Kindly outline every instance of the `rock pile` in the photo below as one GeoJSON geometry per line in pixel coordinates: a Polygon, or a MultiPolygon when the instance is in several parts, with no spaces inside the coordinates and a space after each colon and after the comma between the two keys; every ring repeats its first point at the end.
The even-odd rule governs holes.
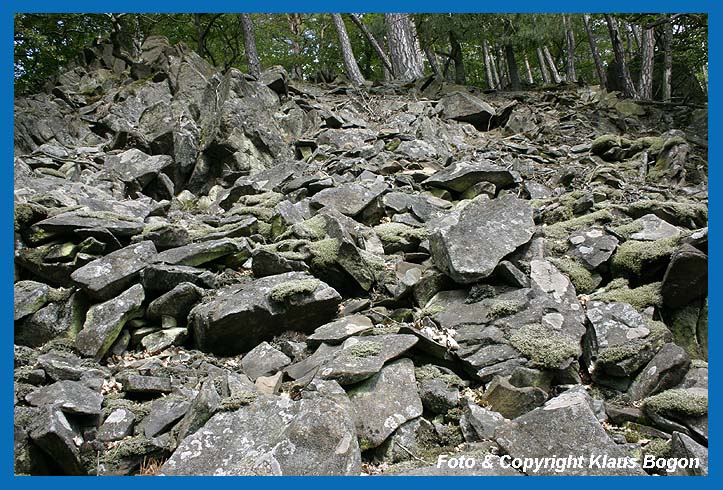
{"type": "MultiPolygon", "coordinates": [[[[15,99],[15,470],[17,474],[120,475],[157,473],[171,475],[521,474],[500,464],[456,471],[434,465],[440,453],[485,460],[603,452],[614,458],[699,456],[706,466],[679,472],[707,473],[707,161],[699,132],[688,139],[687,127],[698,128],[701,115],[680,107],[642,106],[590,88],[489,94],[431,79],[405,85],[373,85],[360,90],[342,82],[321,86],[290,80],[282,69],[272,67],[257,80],[232,68],[222,74],[190,50],[152,36],[132,67],[113,57],[103,44],[86,49],[83,62],[60,75],[50,92],[15,99]]],[[[640,467],[576,470],[576,474],[647,474],[640,467]]]]}

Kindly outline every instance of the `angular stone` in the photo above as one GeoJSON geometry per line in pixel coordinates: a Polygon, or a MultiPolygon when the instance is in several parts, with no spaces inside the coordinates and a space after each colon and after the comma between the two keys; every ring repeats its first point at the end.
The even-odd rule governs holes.
{"type": "Polygon", "coordinates": [[[408,359],[401,359],[384,367],[379,373],[350,390],[349,395],[352,404],[357,436],[362,450],[377,447],[383,443],[400,425],[421,415],[423,409],[421,400],[417,392],[413,362],[408,359]]]}
{"type": "Polygon", "coordinates": [[[266,342],[262,342],[243,357],[241,361],[241,365],[245,374],[253,381],[260,377],[276,373],[292,362],[290,358],[266,342]]]}
{"type": "Polygon", "coordinates": [[[317,209],[326,206],[337,210],[347,216],[353,217],[358,215],[387,189],[386,185],[382,183],[377,183],[366,186],[354,183],[350,183],[323,190],[315,195],[311,201],[311,205],[317,209]]]}
{"type": "Polygon", "coordinates": [[[547,399],[547,394],[544,390],[534,387],[525,387],[521,388],[511,385],[508,379],[499,376],[494,378],[485,391],[482,400],[490,409],[509,419],[513,419],[532,410],[537,407],[541,406],[547,399]]]}
{"type": "Polygon", "coordinates": [[[307,339],[308,345],[317,345],[321,343],[332,345],[338,344],[350,337],[360,335],[370,331],[374,327],[371,321],[367,316],[361,315],[350,315],[330,323],[318,327],[307,339]]]}
{"type": "Polygon", "coordinates": [[[629,226],[639,228],[639,231],[637,231],[630,236],[630,239],[642,241],[652,241],[679,236],[681,234],[681,230],[665,221],[654,214],[647,214],[633,221],[629,226]]]}
{"type": "Polygon", "coordinates": [[[159,319],[163,316],[171,316],[181,323],[185,323],[185,319],[190,311],[197,302],[201,300],[203,292],[196,286],[190,283],[181,283],[170,291],[160,296],[149,304],[147,310],[147,316],[151,319],[159,319]]]}
{"type": "Polygon", "coordinates": [[[178,436],[178,440],[182,440],[189,435],[193,434],[199,429],[218,411],[221,401],[221,397],[218,392],[214,383],[215,378],[211,378],[203,382],[198,393],[191,403],[182,420],[177,424],[178,436]]]}
{"type": "Polygon", "coordinates": [[[153,401],[150,406],[148,415],[144,417],[139,426],[146,437],[151,438],[156,436],[167,430],[172,425],[186,414],[191,404],[188,400],[171,395],[157,400],[153,401]]]}
{"type": "Polygon", "coordinates": [[[81,464],[78,446],[83,442],[83,438],[78,431],[68,420],[59,408],[52,406],[47,406],[41,409],[31,425],[31,430],[29,434],[34,443],[39,446],[66,475],[87,475],[81,464]]]}
{"type": "Polygon", "coordinates": [[[459,283],[474,283],[490,275],[502,258],[530,240],[534,226],[530,203],[509,195],[496,199],[475,199],[463,209],[450,213],[433,226],[430,221],[430,247],[434,264],[459,283]]]}
{"type": "Polygon", "coordinates": [[[680,347],[672,343],[667,343],[661,349],[645,367],[637,377],[628,391],[631,400],[636,401],[678,385],[683,379],[690,366],[690,359],[687,353],[680,347]]]}
{"type": "Polygon", "coordinates": [[[140,190],[146,186],[161,172],[173,164],[173,158],[167,155],[158,155],[150,156],[135,148],[132,148],[122,153],[108,156],[105,161],[105,166],[109,171],[118,176],[119,179],[127,184],[134,184],[140,190]]]}
{"type": "Polygon", "coordinates": [[[439,378],[419,380],[419,391],[422,402],[425,409],[433,413],[443,414],[448,412],[452,408],[456,407],[459,401],[459,390],[448,383],[443,379],[439,378]]]}
{"type": "Polygon", "coordinates": [[[467,93],[461,92],[454,92],[447,95],[440,100],[438,104],[441,117],[445,119],[452,119],[463,122],[468,122],[472,124],[479,130],[485,131],[494,127],[493,122],[496,112],[494,108],[482,100],[467,93]]]}
{"type": "Polygon", "coordinates": [[[123,391],[131,393],[167,393],[172,391],[171,381],[170,378],[164,377],[139,375],[137,374],[126,373],[118,376],[117,381],[121,383],[123,391]]]}
{"type": "Polygon", "coordinates": [[[150,334],[146,336],[141,340],[141,344],[149,353],[154,354],[158,353],[172,346],[182,345],[188,337],[188,329],[184,327],[176,327],[161,330],[150,334]]]}
{"type": "Polygon", "coordinates": [[[156,255],[156,250],[154,244],[148,240],[118,250],[91,262],[71,273],[71,279],[76,282],[92,297],[98,300],[103,301],[110,299],[126,289],[139,277],[140,271],[152,261],[156,255]]]}
{"type": "Polygon", "coordinates": [[[662,289],[663,302],[667,306],[673,308],[679,308],[686,305],[699,298],[705,297],[708,292],[708,256],[691,245],[685,244],[674,253],[663,278],[662,289]]]}
{"type": "Polygon", "coordinates": [[[195,307],[189,316],[194,332],[195,342],[201,350],[222,354],[237,354],[248,350],[264,340],[288,330],[311,331],[334,316],[341,298],[337,292],[326,284],[305,273],[293,272],[258,279],[246,285],[234,285],[218,290],[218,294],[195,307]]]}
{"type": "Polygon", "coordinates": [[[520,176],[504,168],[485,160],[477,162],[462,161],[453,163],[447,167],[440,170],[421,183],[428,187],[441,188],[456,192],[463,192],[474,185],[480,182],[488,182],[494,184],[497,189],[503,189],[512,185],[517,182],[521,181],[520,176]]]}
{"type": "Polygon", "coordinates": [[[139,219],[114,214],[107,212],[98,212],[83,210],[58,214],[45,220],[36,223],[34,227],[49,233],[56,234],[69,234],[81,229],[105,229],[117,237],[130,237],[141,233],[144,227],[143,221],[139,219]]]}
{"type": "Polygon", "coordinates": [[[678,432],[673,432],[671,440],[670,458],[685,459],[694,462],[688,468],[679,467],[667,474],[678,476],[708,476],[708,448],[696,442],[688,436],[678,432]]]}
{"type": "Polygon", "coordinates": [[[25,397],[26,401],[31,405],[40,407],[50,405],[56,406],[66,413],[86,415],[99,415],[101,411],[101,405],[103,401],[103,396],[99,393],[94,391],[75,381],[66,380],[57,382],[34,391],[29,394],[25,397]]]}
{"type": "Polygon", "coordinates": [[[463,414],[460,420],[460,426],[467,441],[472,442],[480,440],[492,440],[498,427],[502,426],[508,421],[505,417],[499,413],[478,405],[470,400],[467,400],[463,405],[463,414]]]}
{"type": "Polygon", "coordinates": [[[75,346],[82,355],[99,359],[103,357],[120,333],[126,322],[139,314],[145,297],[143,288],[139,283],[132,287],[115,298],[100,304],[95,305],[89,309],[83,328],[76,337],[75,346]]]}
{"type": "Polygon", "coordinates": [[[45,284],[33,281],[19,281],[14,284],[14,320],[17,321],[34,313],[43,307],[49,300],[49,295],[51,288],[45,284]]]}
{"type": "Polygon", "coordinates": [[[184,439],[161,469],[162,475],[279,475],[295,476],[334,475],[358,475],[361,470],[361,459],[354,429],[354,422],[345,405],[327,397],[321,396],[296,402],[286,398],[261,396],[252,403],[233,412],[222,412],[215,415],[198,431],[184,439]]]}
{"type": "Polygon", "coordinates": [[[412,459],[412,455],[418,454],[426,450],[437,438],[434,428],[434,425],[424,418],[420,417],[402,424],[376,451],[376,457],[388,463],[395,463],[412,459]]]}
{"type": "Polygon", "coordinates": [[[587,317],[589,321],[589,325],[584,344],[585,353],[588,359],[593,360],[603,355],[606,350],[620,347],[639,339],[647,337],[650,333],[649,326],[642,316],[633,307],[626,303],[604,303],[596,301],[590,301],[587,306],[587,317]]]}
{"type": "Polygon", "coordinates": [[[607,235],[600,229],[594,228],[586,231],[575,233],[570,236],[569,240],[573,247],[571,254],[582,262],[585,267],[591,270],[595,269],[607,262],[616,250],[618,243],[618,239],[611,235],[607,235]]]}
{"type": "MultiPolygon", "coordinates": [[[[495,437],[496,441],[506,453],[515,458],[544,458],[553,455],[571,455],[575,457],[582,457],[583,464],[579,467],[570,467],[565,471],[565,475],[646,475],[639,466],[628,468],[616,465],[612,468],[607,468],[596,462],[595,457],[606,454],[608,458],[626,458],[634,457],[613,441],[597,419],[583,393],[564,394],[550,400],[542,407],[537,408],[498,428],[495,437]]],[[[532,474],[541,475],[556,475],[555,469],[549,467],[532,474]]]]}
{"type": "Polygon", "coordinates": [[[236,253],[247,247],[248,245],[245,239],[223,239],[193,243],[185,246],[167,250],[158,254],[156,261],[167,264],[181,266],[190,266],[194,267],[199,266],[222,257],[236,253]]]}
{"type": "Polygon", "coordinates": [[[120,440],[132,434],[136,419],[134,414],[130,411],[126,409],[121,408],[115,410],[110,413],[98,430],[96,437],[99,441],[107,442],[120,440]]]}
{"type": "Polygon", "coordinates": [[[183,283],[190,283],[202,288],[208,288],[213,287],[216,275],[204,269],[185,266],[177,266],[162,264],[152,264],[145,268],[141,273],[141,282],[145,290],[151,292],[165,292],[169,291],[183,283]]]}

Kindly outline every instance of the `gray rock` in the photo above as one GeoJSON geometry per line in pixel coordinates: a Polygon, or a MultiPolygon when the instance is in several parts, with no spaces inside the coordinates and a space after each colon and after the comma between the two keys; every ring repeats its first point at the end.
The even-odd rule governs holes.
{"type": "Polygon", "coordinates": [[[500,427],[506,423],[507,419],[499,413],[478,405],[470,400],[467,400],[463,405],[463,414],[460,420],[460,426],[467,441],[472,442],[482,440],[492,440],[498,427],[500,427]]]}
{"type": "Polygon", "coordinates": [[[333,322],[318,327],[307,339],[308,345],[317,345],[321,343],[325,343],[331,345],[338,344],[352,336],[362,335],[367,332],[371,331],[373,325],[370,319],[363,315],[349,315],[333,322]]]}
{"type": "Polygon", "coordinates": [[[494,378],[486,389],[482,398],[483,402],[492,410],[499,413],[506,418],[513,419],[532,410],[537,407],[541,406],[547,399],[547,394],[544,390],[534,387],[517,387],[510,384],[508,379],[499,376],[494,378]]]}
{"type": "Polygon", "coordinates": [[[164,377],[139,375],[130,373],[123,373],[117,377],[117,381],[121,383],[123,390],[130,393],[169,393],[172,389],[170,378],[164,377]]]}
{"type": "Polygon", "coordinates": [[[253,381],[260,377],[276,373],[292,362],[290,358],[266,342],[262,342],[246,354],[241,361],[241,365],[245,374],[253,381]]]}
{"type": "Polygon", "coordinates": [[[679,308],[686,305],[699,298],[707,296],[708,290],[708,256],[691,245],[685,244],[674,253],[664,276],[662,286],[663,303],[670,308],[679,308]]]}
{"type": "MultiPolygon", "coordinates": [[[[580,467],[567,469],[564,475],[645,475],[638,465],[631,468],[606,468],[599,459],[605,456],[612,458],[628,458],[633,457],[611,439],[597,419],[583,394],[577,393],[572,395],[562,395],[550,400],[542,407],[537,408],[498,428],[495,437],[496,441],[506,453],[515,458],[544,458],[553,455],[571,455],[582,458],[583,463],[580,467]]],[[[536,475],[555,475],[554,468],[542,468],[536,475]]]]}
{"type": "Polygon", "coordinates": [[[323,396],[296,402],[285,398],[261,396],[250,404],[232,412],[222,412],[215,415],[198,431],[184,439],[161,469],[161,475],[282,475],[292,476],[313,475],[358,475],[361,470],[361,458],[354,430],[354,423],[344,404],[323,396]]]}
{"type": "Polygon", "coordinates": [[[375,183],[366,186],[354,183],[350,183],[323,190],[315,195],[312,199],[310,204],[317,209],[325,206],[335,209],[347,216],[353,217],[358,215],[382,194],[387,190],[387,186],[382,183],[375,183]]]}
{"type": "Polygon", "coordinates": [[[29,434],[34,443],[41,448],[66,475],[87,475],[81,464],[78,447],[83,440],[77,429],[68,420],[60,409],[51,405],[45,407],[38,412],[31,425],[31,430],[29,434]]]}
{"type": "Polygon", "coordinates": [[[183,325],[188,314],[195,304],[201,300],[203,292],[196,286],[190,283],[181,283],[170,291],[158,297],[149,304],[147,310],[147,316],[151,319],[159,319],[163,316],[171,316],[183,325]]]}
{"type": "Polygon", "coordinates": [[[288,330],[312,331],[335,315],[341,297],[333,288],[305,273],[293,272],[258,279],[247,285],[234,285],[221,289],[215,297],[210,298],[194,308],[188,318],[193,327],[195,342],[201,350],[222,354],[235,354],[246,351],[264,340],[288,330]]]}
{"type": "Polygon", "coordinates": [[[435,439],[437,439],[433,424],[422,417],[418,417],[401,425],[375,452],[377,458],[390,463],[395,463],[412,459],[412,455],[420,454],[434,444],[435,439]]]}
{"type": "Polygon", "coordinates": [[[76,381],[65,380],[57,382],[34,391],[29,394],[25,397],[26,401],[31,405],[40,407],[49,405],[56,406],[66,413],[86,415],[99,415],[101,411],[101,405],[103,401],[103,395],[88,388],[76,381]]]}
{"type": "Polygon", "coordinates": [[[152,402],[149,408],[149,413],[143,419],[139,425],[139,428],[147,438],[152,438],[162,433],[167,430],[176,422],[180,419],[185,416],[191,404],[186,398],[181,398],[171,395],[159,399],[152,402]]]}
{"type": "Polygon", "coordinates": [[[208,288],[213,287],[216,275],[204,269],[185,266],[177,266],[162,264],[152,264],[141,271],[141,282],[145,290],[151,292],[165,292],[169,291],[183,283],[190,283],[202,288],[208,288]]]}
{"type": "Polygon", "coordinates": [[[99,441],[107,442],[120,440],[132,434],[136,419],[134,414],[127,409],[119,408],[111,412],[99,428],[96,437],[99,441]]]}
{"type": "Polygon", "coordinates": [[[127,321],[139,315],[145,297],[143,288],[139,283],[132,287],[115,298],[100,304],[95,305],[89,309],[83,328],[76,337],[75,346],[82,355],[99,359],[103,357],[116,339],[127,321]]]}
{"type": "Polygon", "coordinates": [[[158,353],[172,346],[182,345],[188,339],[188,329],[184,327],[176,327],[161,330],[150,334],[142,338],[141,344],[149,353],[154,354],[158,353]]]}
{"type": "Polygon", "coordinates": [[[431,379],[424,379],[419,381],[419,392],[424,408],[432,413],[443,414],[456,407],[459,401],[459,391],[456,387],[450,386],[444,379],[436,378],[431,379]]]}
{"type": "Polygon", "coordinates": [[[14,320],[17,321],[34,313],[44,306],[50,300],[49,295],[51,288],[45,284],[33,281],[19,281],[14,284],[14,320]]]}
{"type": "Polygon", "coordinates": [[[126,289],[139,277],[140,271],[148,265],[156,256],[156,249],[152,242],[145,241],[138,244],[134,244],[95,260],[78,269],[71,275],[71,279],[77,283],[92,297],[98,300],[103,301],[110,299],[126,289]]]}
{"type": "Polygon", "coordinates": [[[463,122],[468,122],[472,124],[479,130],[487,130],[494,127],[493,122],[496,112],[494,108],[485,102],[467,93],[461,92],[454,92],[445,96],[439,101],[438,106],[442,118],[448,119],[452,119],[463,122]]]}
{"type": "Polygon", "coordinates": [[[219,394],[214,382],[215,378],[211,378],[203,382],[197,394],[191,403],[182,419],[178,424],[178,440],[182,440],[194,433],[199,429],[218,411],[221,401],[221,397],[219,394]]]}
{"type": "Polygon", "coordinates": [[[680,347],[672,343],[667,343],[658,352],[636,378],[628,391],[631,400],[636,401],[678,385],[683,379],[690,366],[690,359],[687,353],[680,347]]]}
{"type": "Polygon", "coordinates": [[[463,192],[474,185],[480,182],[488,182],[494,184],[497,189],[503,189],[521,181],[520,176],[513,172],[487,161],[483,160],[478,162],[474,162],[464,161],[456,162],[440,170],[421,183],[427,187],[440,188],[458,192],[463,192]]]}
{"type": "Polygon", "coordinates": [[[488,276],[493,272],[500,260],[531,239],[534,225],[530,203],[509,195],[492,200],[479,198],[474,200],[463,209],[451,213],[430,228],[432,232],[429,238],[432,256],[434,264],[459,283],[473,283],[488,276]]]}
{"type": "Polygon", "coordinates": [[[61,297],[49,298],[60,300],[47,304],[34,313],[15,324],[14,340],[16,344],[38,347],[53,339],[68,338],[72,339],[81,327],[88,307],[86,297],[81,293],[74,293],[68,300],[61,297]]]}
{"type": "Polygon", "coordinates": [[[137,149],[133,148],[117,155],[111,155],[106,158],[105,166],[108,171],[115,175],[124,183],[136,186],[139,191],[146,187],[161,172],[170,167],[173,163],[173,159],[167,155],[158,155],[150,156],[137,149]]]}
{"type": "Polygon", "coordinates": [[[616,250],[619,241],[614,236],[606,234],[598,228],[594,228],[586,231],[575,233],[570,236],[569,241],[572,245],[571,255],[575,257],[588,269],[593,270],[599,267],[607,262],[616,250]]]}
{"type": "Polygon", "coordinates": [[[378,447],[402,424],[421,415],[423,408],[416,387],[413,362],[408,359],[401,359],[384,367],[379,373],[350,390],[349,395],[352,404],[357,436],[362,450],[378,447]]]}
{"type": "Polygon", "coordinates": [[[35,224],[33,227],[52,234],[69,234],[79,229],[104,229],[118,237],[129,237],[134,236],[142,232],[144,225],[141,219],[128,216],[123,216],[107,212],[103,212],[83,210],[78,210],[65,213],[61,213],[35,224]]]}
{"type": "Polygon", "coordinates": [[[678,432],[673,432],[671,440],[671,452],[670,456],[673,458],[686,459],[692,462],[687,468],[679,467],[674,471],[667,474],[678,476],[708,476],[708,448],[696,442],[686,435],[678,432]]]}
{"type": "Polygon", "coordinates": [[[171,249],[162,252],[157,255],[157,261],[165,264],[196,267],[228,255],[234,254],[248,247],[248,242],[244,239],[227,239],[223,239],[193,243],[185,246],[171,249]]]}
{"type": "Polygon", "coordinates": [[[654,214],[647,214],[633,221],[630,226],[638,227],[640,230],[630,235],[630,239],[642,241],[655,241],[661,239],[679,236],[681,234],[681,230],[665,221],[654,214]]]}

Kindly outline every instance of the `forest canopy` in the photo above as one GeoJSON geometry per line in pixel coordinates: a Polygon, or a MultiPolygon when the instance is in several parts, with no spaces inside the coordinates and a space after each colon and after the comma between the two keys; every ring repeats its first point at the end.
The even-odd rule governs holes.
{"type": "Polygon", "coordinates": [[[16,14],[15,19],[15,85],[17,94],[37,92],[81,55],[84,47],[100,40],[112,40],[115,53],[133,59],[148,36],[165,35],[171,43],[183,42],[221,70],[235,68],[254,74],[273,65],[282,65],[292,77],[327,82],[342,74],[356,84],[396,79],[405,81],[431,74],[485,89],[518,89],[522,86],[560,83],[603,84],[632,98],[665,100],[707,95],[707,16],[703,14],[626,14],[622,15],[537,14],[184,14],[16,14]]]}

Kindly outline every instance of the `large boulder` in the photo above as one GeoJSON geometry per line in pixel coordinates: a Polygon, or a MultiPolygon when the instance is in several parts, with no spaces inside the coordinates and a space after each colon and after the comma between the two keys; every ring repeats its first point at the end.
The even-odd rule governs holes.
{"type": "Polygon", "coordinates": [[[437,172],[424,181],[422,184],[428,187],[440,188],[458,192],[463,192],[479,182],[489,182],[495,185],[497,189],[508,187],[517,182],[521,181],[520,176],[516,173],[484,160],[477,162],[470,162],[466,161],[456,162],[445,168],[437,172]]]}
{"type": "Polygon", "coordinates": [[[193,328],[195,341],[200,350],[229,355],[247,351],[263,341],[288,330],[296,330],[310,333],[317,327],[327,322],[336,314],[341,298],[337,291],[307,273],[291,272],[258,279],[246,285],[237,284],[218,290],[216,295],[194,308],[189,315],[190,322],[193,328]]]}
{"type": "Polygon", "coordinates": [[[467,93],[461,92],[454,92],[447,95],[439,101],[438,106],[442,118],[471,123],[479,130],[488,130],[494,127],[494,120],[496,113],[494,108],[482,100],[467,93]]]}
{"type": "Polygon", "coordinates": [[[443,218],[430,222],[430,247],[434,264],[458,283],[474,283],[491,275],[500,261],[519,247],[529,241],[533,234],[534,226],[532,209],[529,203],[513,196],[508,195],[497,199],[475,199],[462,209],[451,213],[443,218]]]}

